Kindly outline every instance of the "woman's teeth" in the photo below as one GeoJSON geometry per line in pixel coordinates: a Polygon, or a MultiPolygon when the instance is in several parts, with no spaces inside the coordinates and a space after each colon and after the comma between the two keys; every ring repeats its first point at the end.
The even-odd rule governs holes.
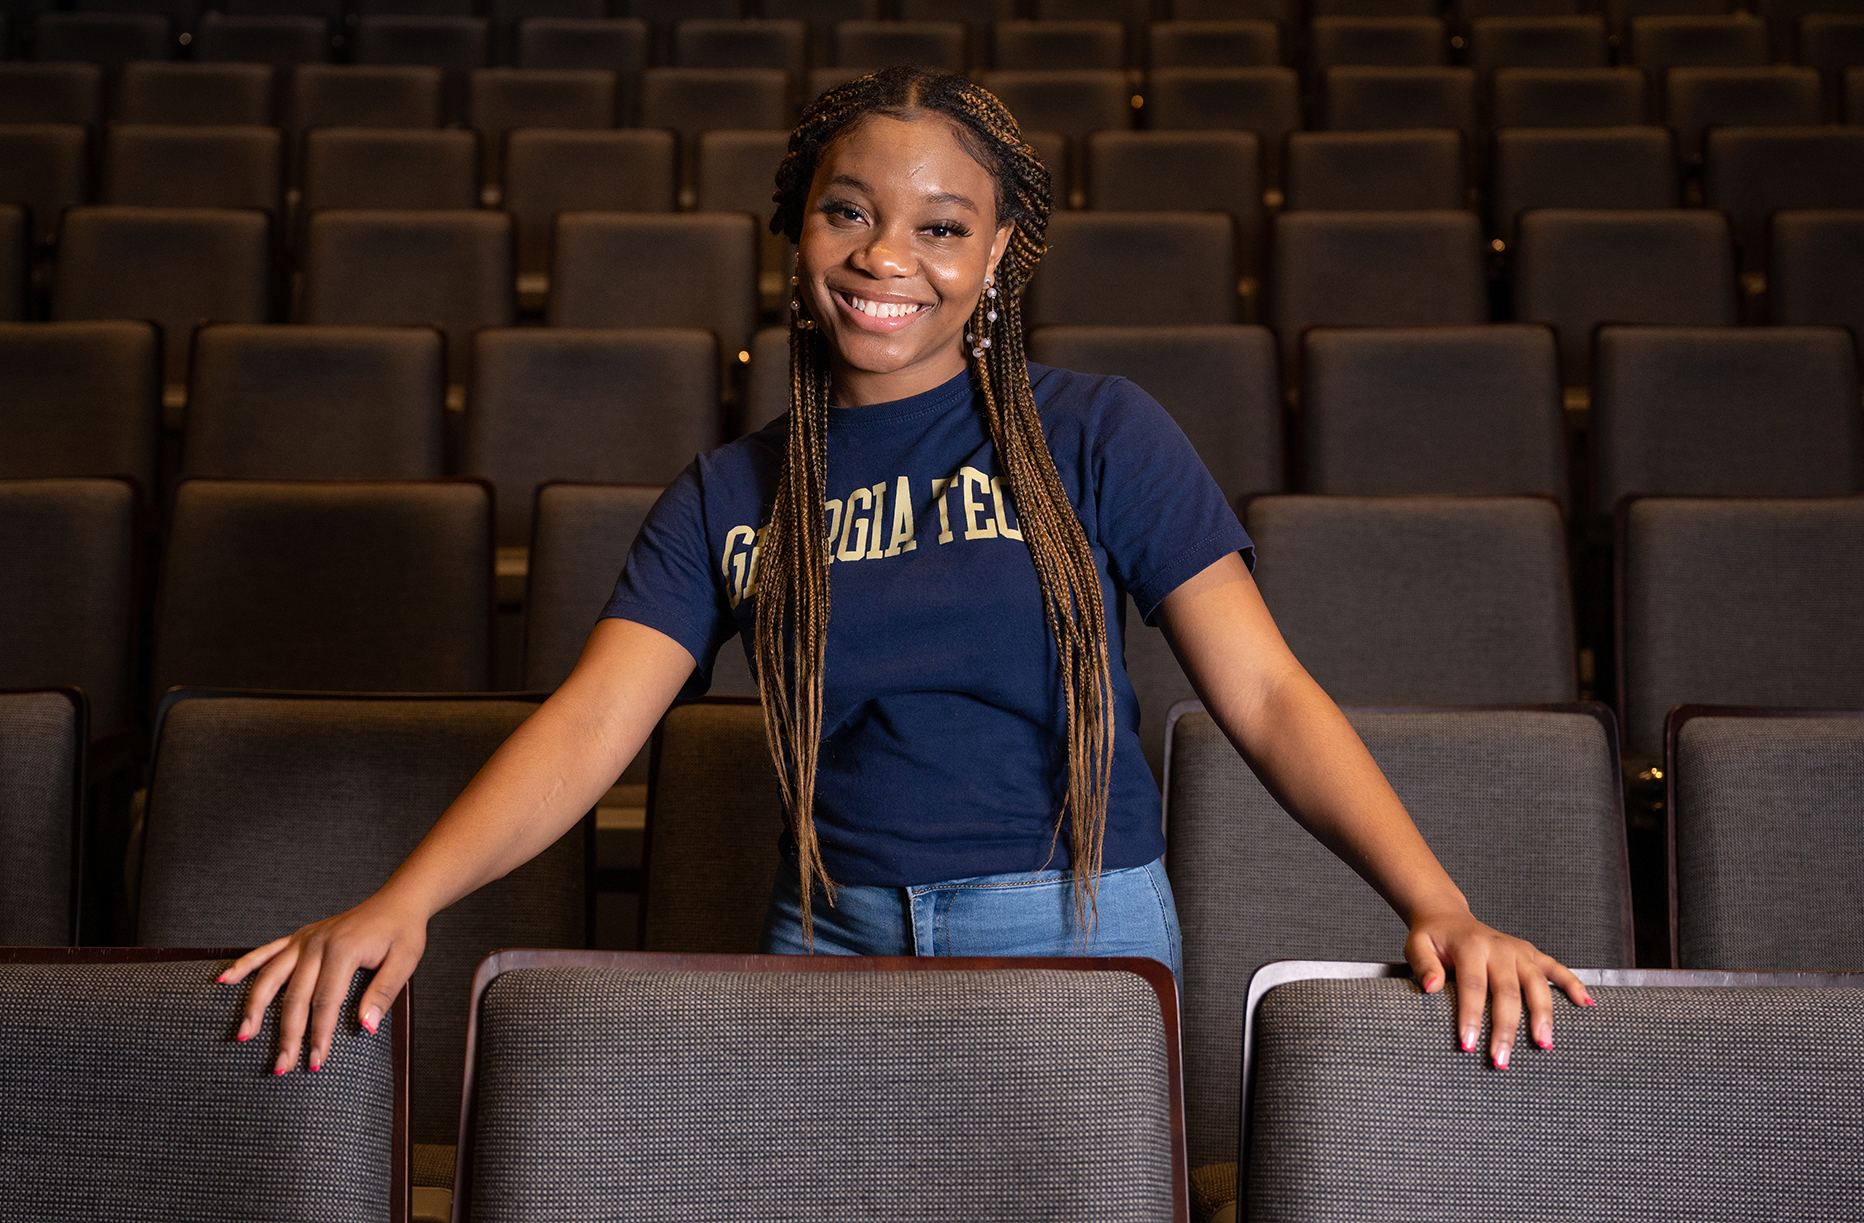
{"type": "Polygon", "coordinates": [[[883,303],[870,301],[849,295],[848,299],[853,308],[871,317],[878,318],[895,318],[915,313],[924,308],[918,303],[883,303]]]}

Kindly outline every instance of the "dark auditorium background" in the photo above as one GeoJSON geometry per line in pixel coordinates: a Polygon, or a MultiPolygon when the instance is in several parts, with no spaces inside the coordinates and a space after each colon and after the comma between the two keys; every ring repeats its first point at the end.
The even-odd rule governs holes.
{"type": "MultiPolygon", "coordinates": [[[[790,248],[768,229],[773,174],[801,105],[826,88],[892,63],[966,71],[1009,106],[1052,174],[1056,208],[1025,312],[1033,361],[1134,379],[1182,426],[1258,544],[1260,590],[1298,656],[1348,714],[1481,916],[1588,970],[1864,971],[1864,441],[1864,0],[1361,0],[0,0],[0,995],[15,947],[244,949],[367,897],[508,733],[568,674],[649,505],[692,456],[762,427],[787,408],[790,248]]],[[[411,1078],[398,1182],[419,1219],[448,1216],[455,1184],[474,972],[499,947],[754,953],[781,815],[752,680],[737,642],[723,650],[707,700],[680,705],[584,823],[541,857],[436,919],[398,1052],[366,1072],[411,1078]]],[[[1250,974],[1270,960],[1396,962],[1406,930],[1377,896],[1288,819],[1201,710],[1161,635],[1127,610],[1126,658],[1164,808],[1185,944],[1179,1178],[1197,1219],[1282,1218],[1268,1189],[1238,1190],[1240,1117],[1250,974]]],[[[173,991],[172,963],[99,950],[99,960],[173,991]]]]}

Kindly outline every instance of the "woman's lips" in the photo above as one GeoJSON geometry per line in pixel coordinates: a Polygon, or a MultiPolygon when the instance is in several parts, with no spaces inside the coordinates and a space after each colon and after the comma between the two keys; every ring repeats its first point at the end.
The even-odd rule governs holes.
{"type": "Polygon", "coordinates": [[[885,333],[897,331],[911,324],[931,310],[931,306],[916,302],[888,301],[876,301],[842,290],[830,290],[842,313],[860,330],[885,333]]]}

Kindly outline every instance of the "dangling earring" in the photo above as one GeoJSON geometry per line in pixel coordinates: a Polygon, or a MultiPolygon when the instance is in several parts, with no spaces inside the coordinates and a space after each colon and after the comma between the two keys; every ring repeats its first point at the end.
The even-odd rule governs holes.
{"type": "MultiPolygon", "coordinates": [[[[985,350],[990,348],[992,342],[990,336],[978,337],[967,331],[965,338],[967,344],[973,345],[971,350],[974,358],[982,360],[985,350]]],[[[984,283],[986,297],[992,301],[993,308],[986,309],[986,324],[994,324],[998,316],[993,304],[998,292],[994,287],[994,277],[987,274],[984,283]]]]}
{"type": "Polygon", "coordinates": [[[803,307],[797,292],[798,280],[797,276],[791,276],[790,281],[792,292],[790,307],[796,326],[800,329],[813,329],[817,326],[814,321],[802,316],[803,307]]]}

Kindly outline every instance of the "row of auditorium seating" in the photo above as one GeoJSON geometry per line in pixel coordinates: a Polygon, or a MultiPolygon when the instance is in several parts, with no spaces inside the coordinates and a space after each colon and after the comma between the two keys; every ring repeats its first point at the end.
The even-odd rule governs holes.
{"type": "MultiPolygon", "coordinates": [[[[172,696],[156,741],[141,876],[141,937],[144,945],[247,945],[361,898],[531,705],[508,698],[310,698],[200,692],[172,696]],[[281,889],[272,864],[315,828],[321,867],[315,877],[281,889]]],[[[1502,709],[1350,710],[1349,717],[1478,911],[1574,965],[1629,967],[1628,889],[1613,721],[1600,706],[1549,705],[1502,709]]],[[[1855,712],[1691,708],[1671,716],[1676,922],[1670,933],[1686,967],[1826,971],[1857,965],[1864,938],[1846,897],[1858,828],[1843,812],[1864,774],[1864,720],[1855,712]]],[[[1405,930],[1373,891],[1290,822],[1199,706],[1174,708],[1166,806],[1170,865],[1185,941],[1183,1097],[1193,1166],[1231,1160],[1238,1142],[1244,984],[1260,965],[1279,958],[1390,958],[1405,930]]],[[[754,704],[709,702],[675,708],[659,730],[659,764],[649,801],[645,947],[675,954],[739,954],[754,949],[772,876],[780,803],[754,704]]],[[[427,1000],[415,1013],[413,1068],[417,1184],[450,1185],[459,1088],[474,962],[497,945],[582,946],[583,838],[573,831],[541,858],[436,921],[413,990],[427,1000]]],[[[67,911],[57,850],[71,823],[76,708],[56,694],[19,694],[0,701],[11,739],[34,750],[6,752],[11,790],[31,797],[6,809],[48,848],[7,916],[9,943],[28,931],[50,943],[67,911]]]]}
{"type": "MultiPolygon", "coordinates": [[[[1283,212],[1266,227],[1267,268],[1251,268],[1231,218],[1219,214],[1072,212],[1051,218],[1048,253],[1029,290],[1025,314],[1031,326],[1222,326],[1259,313],[1279,335],[1285,380],[1298,380],[1300,335],[1310,326],[1448,326],[1512,320],[1551,324],[1561,343],[1562,382],[1574,389],[1589,384],[1595,329],[1608,323],[1730,327],[1742,319],[1744,291],[1763,286],[1775,325],[1861,327],[1864,318],[1859,236],[1864,209],[1775,212],[1743,217],[1747,277],[1742,279],[1727,215],[1708,209],[1599,210],[1553,208],[1526,211],[1513,241],[1507,280],[1491,284],[1491,253],[1475,215],[1467,210],[1283,212]]],[[[464,386],[474,331],[514,325],[520,289],[536,295],[551,328],[697,328],[712,332],[725,367],[750,365],[764,264],[754,217],[739,213],[561,212],[547,244],[549,276],[524,268],[510,213],[492,210],[326,210],[307,221],[300,276],[274,275],[276,249],[267,217],[256,211],[99,205],[69,210],[51,279],[49,316],[56,321],[147,319],[164,331],[166,395],[176,413],[185,401],[192,336],[201,322],[263,323],[283,317],[314,325],[439,327],[447,337],[450,384],[464,386]]],[[[17,257],[0,281],[18,319],[28,298],[26,269],[17,257]]],[[[0,205],[0,227],[23,247],[24,215],[0,205]]]]}
{"type": "MultiPolygon", "coordinates": [[[[492,493],[482,482],[187,482],[178,490],[158,571],[151,630],[141,630],[134,490],[110,479],[0,482],[9,548],[9,655],[0,686],[74,684],[90,694],[99,735],[142,722],[136,643],[150,637],[149,701],[176,685],[333,691],[483,691],[489,687],[494,579],[492,493]]],[[[1567,540],[1556,503],[1537,497],[1373,497],[1281,495],[1251,500],[1243,517],[1263,556],[1256,580],[1297,656],[1336,699],[1358,705],[1573,701],[1581,690],[1567,540]]],[[[1841,704],[1864,676],[1849,609],[1864,592],[1864,500],[1851,498],[1636,498],[1619,507],[1617,551],[1617,689],[1630,752],[1648,765],[1661,755],[1662,713],[1682,702],[1841,704]]],[[[554,482],[540,488],[528,538],[521,686],[548,691],[569,672],[657,488],[554,482]]],[[[1155,771],[1163,773],[1164,711],[1192,692],[1157,630],[1130,621],[1126,655],[1142,711],[1141,738],[1155,771]]],[[[728,690],[746,692],[743,652],[733,645],[720,659],[728,690]]]]}
{"type": "Polygon", "coordinates": [[[1251,976],[1242,1028],[1248,1125],[1225,1166],[1186,1169],[1178,1034],[1169,979],[1148,962],[891,960],[849,965],[797,959],[516,951],[488,957],[474,981],[457,1215],[447,1192],[414,1187],[401,1116],[407,1099],[406,993],[390,1037],[341,1030],[327,1071],[269,1082],[266,1050],[224,1041],[232,1003],[211,978],[229,961],[208,950],[69,955],[28,948],[0,958],[7,1047],[33,1049],[13,1076],[23,1106],[0,1124],[8,1149],[56,1150],[63,1160],[22,1160],[11,1188],[22,1217],[60,1217],[71,1196],[142,1206],[154,1168],[183,1185],[175,1196],[203,1223],[279,1217],[500,1220],[541,1216],[650,1217],[669,1200],[706,1217],[732,1217],[748,1202],[782,1201],[806,1217],[839,1217],[848,1200],[884,1202],[888,1218],[1128,1218],[1223,1223],[1362,1215],[1369,1200],[1404,1214],[1424,1201],[1456,1218],[1496,1218],[1579,1185],[1642,1217],[1678,1217],[1706,1200],[1740,1218],[1841,1210],[1859,1168],[1847,1106],[1858,1091],[1859,974],[1580,973],[1597,1005],[1583,1012],[1557,999],[1558,1050],[1523,1049],[1505,1075],[1452,1051],[1453,995],[1421,998],[1403,972],[1380,963],[1292,962],[1251,976]],[[111,1067],[92,1071],[96,1047],[107,1041],[111,1067]],[[1797,1139],[1775,1151],[1767,1139],[1785,1129],[1797,1139]],[[238,1198],[203,1187],[239,1183],[238,1198]]]}
{"type": "Polygon", "coordinates": [[[605,18],[599,4],[514,7],[490,17],[439,13],[395,14],[377,6],[341,21],[326,13],[213,13],[175,19],[156,13],[108,12],[51,13],[21,22],[17,40],[39,61],[71,60],[108,64],[169,59],[184,51],[198,62],[311,63],[350,52],[358,63],[426,63],[461,70],[502,62],[536,66],[599,66],[629,73],[653,63],[694,67],[777,68],[802,78],[809,69],[912,63],[958,71],[988,67],[1042,70],[1261,66],[1297,58],[1316,69],[1339,63],[1447,64],[1456,56],[1473,65],[1603,66],[1613,59],[1658,70],[1676,63],[1762,64],[1786,59],[1827,67],[1856,62],[1857,10],[1837,0],[1766,19],[1716,3],[1650,6],[1655,12],[1581,13],[1577,4],[1548,3],[1441,18],[1434,4],[1374,0],[1361,11],[1334,4],[1306,19],[1272,11],[1134,23],[1091,19],[998,20],[993,22],[763,19],[709,18],[692,12],[656,28],[642,19],[605,18]]]}

